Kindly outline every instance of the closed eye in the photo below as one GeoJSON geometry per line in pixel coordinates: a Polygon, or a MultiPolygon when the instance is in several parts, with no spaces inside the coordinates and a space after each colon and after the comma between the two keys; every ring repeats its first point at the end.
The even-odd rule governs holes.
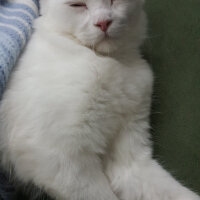
{"type": "Polygon", "coordinates": [[[80,1],[80,3],[75,3],[69,5],[72,7],[87,7],[85,3],[81,3],[80,1]]]}

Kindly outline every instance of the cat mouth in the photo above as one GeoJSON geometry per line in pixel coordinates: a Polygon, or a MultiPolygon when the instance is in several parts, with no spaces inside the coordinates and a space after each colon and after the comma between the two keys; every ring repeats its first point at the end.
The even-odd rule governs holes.
{"type": "Polygon", "coordinates": [[[103,43],[109,43],[109,42],[111,39],[110,34],[109,36],[106,32],[105,34],[101,36],[102,37],[98,39],[100,40],[97,40],[94,46],[96,47],[102,44],[103,43]]]}
{"type": "Polygon", "coordinates": [[[88,43],[81,43],[84,45],[96,51],[101,53],[106,54],[111,52],[114,46],[114,41],[112,40],[116,39],[109,34],[107,33],[103,34],[102,34],[98,40],[96,40],[96,42],[92,44],[88,43]]]}
{"type": "Polygon", "coordinates": [[[104,39],[106,40],[110,40],[111,38],[111,36],[107,33],[104,34],[104,39]]]}
{"type": "Polygon", "coordinates": [[[107,33],[105,33],[101,40],[97,43],[99,43],[108,41],[112,39],[110,35],[107,33]]]}

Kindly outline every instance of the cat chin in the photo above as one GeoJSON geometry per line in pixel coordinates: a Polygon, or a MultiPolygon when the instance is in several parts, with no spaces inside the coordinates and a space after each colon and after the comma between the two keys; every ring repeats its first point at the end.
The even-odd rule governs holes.
{"type": "Polygon", "coordinates": [[[108,55],[116,51],[117,49],[117,47],[115,43],[113,42],[115,41],[109,40],[104,40],[102,41],[95,46],[95,51],[102,54],[108,54],[108,55]]]}
{"type": "Polygon", "coordinates": [[[109,38],[103,39],[98,42],[94,45],[91,45],[90,43],[83,41],[72,35],[68,34],[67,33],[68,37],[69,37],[80,44],[81,45],[85,46],[98,53],[108,55],[116,51],[117,49],[117,45],[113,39],[109,38]]]}

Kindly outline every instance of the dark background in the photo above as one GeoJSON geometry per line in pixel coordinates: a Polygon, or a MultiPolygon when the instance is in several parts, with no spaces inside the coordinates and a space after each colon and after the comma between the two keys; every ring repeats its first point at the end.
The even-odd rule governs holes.
{"type": "Polygon", "coordinates": [[[182,183],[200,194],[200,0],[146,0],[146,9],[149,21],[149,35],[143,48],[144,56],[152,66],[155,76],[155,85],[153,99],[152,118],[151,116],[153,138],[154,142],[155,156],[165,168],[173,174],[182,183]]]}

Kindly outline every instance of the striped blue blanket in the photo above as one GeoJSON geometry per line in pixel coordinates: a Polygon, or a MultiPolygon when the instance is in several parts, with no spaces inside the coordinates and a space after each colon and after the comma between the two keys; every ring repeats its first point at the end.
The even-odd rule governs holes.
{"type": "Polygon", "coordinates": [[[24,47],[31,35],[32,31],[33,20],[38,16],[38,4],[37,0],[0,0],[0,98],[1,98],[7,81],[9,77],[11,71],[24,47]]]}
{"type": "MultiPolygon", "coordinates": [[[[0,0],[0,100],[1,98],[10,74],[19,56],[29,39],[33,30],[33,23],[34,19],[38,16],[38,0],[0,0]]],[[[7,177],[0,171],[0,200],[11,200],[15,199],[15,192],[14,188],[8,181],[7,177]]]]}

